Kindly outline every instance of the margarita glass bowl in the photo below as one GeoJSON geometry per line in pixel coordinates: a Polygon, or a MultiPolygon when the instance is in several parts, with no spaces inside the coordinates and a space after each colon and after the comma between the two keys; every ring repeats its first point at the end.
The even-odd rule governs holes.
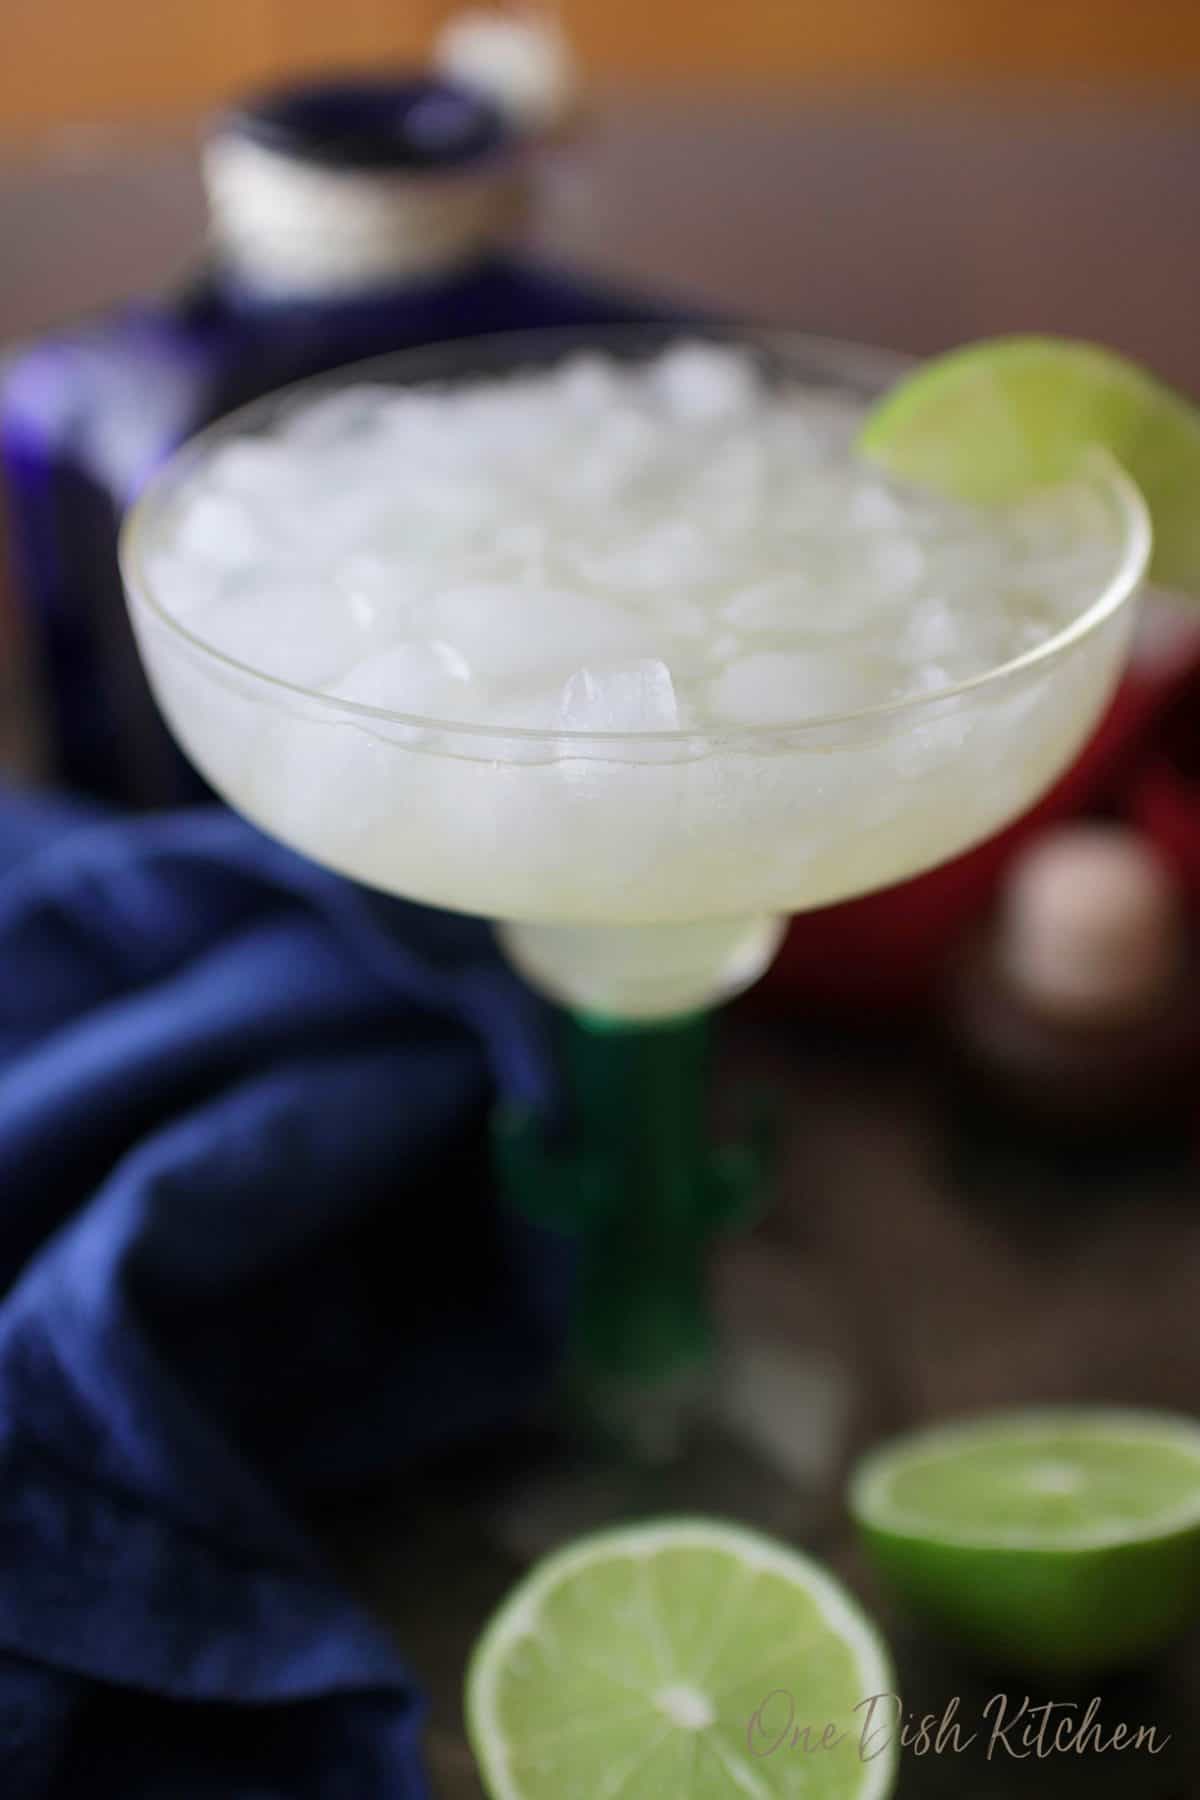
{"type": "MultiPolygon", "coordinates": [[[[1079,471],[1105,535],[1104,577],[1074,618],[1034,648],[965,681],[850,712],[809,710],[783,723],[618,734],[465,722],[391,712],[281,680],[217,650],[174,614],[148,554],[202,461],[227,440],[266,431],[298,398],[292,389],[239,412],[187,445],[146,487],[125,525],[122,561],[133,623],[153,691],[178,740],[215,789],[251,821],[325,865],[389,893],[494,919],[511,963],[572,1015],[566,1062],[577,1135],[564,1151],[541,1143],[538,1121],[507,1119],[499,1135],[503,1167],[519,1201],[585,1236],[576,1352],[608,1381],[646,1383],[703,1360],[712,1342],[705,1298],[704,1256],[713,1233],[743,1212],[763,1171],[751,1152],[710,1156],[704,1136],[705,1012],[755,981],[771,960],[787,915],[882,887],[953,857],[1024,811],[1067,765],[1090,733],[1122,670],[1151,535],[1142,501],[1120,470],[1098,456],[1079,471]]],[[[631,361],[650,357],[680,333],[656,327],[476,340],[357,366],[354,382],[456,382],[552,365],[581,346],[631,361]]],[[[717,333],[752,354],[769,383],[828,394],[866,409],[903,371],[902,359],[850,345],[772,332],[717,333]]]]}

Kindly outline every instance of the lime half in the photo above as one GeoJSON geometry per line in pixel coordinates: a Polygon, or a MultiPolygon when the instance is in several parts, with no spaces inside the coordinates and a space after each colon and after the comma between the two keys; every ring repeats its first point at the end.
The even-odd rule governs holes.
{"type": "Polygon", "coordinates": [[[1200,598],[1200,411],[1141,368],[1105,348],[1055,338],[1013,337],[972,344],[922,364],[888,393],[869,415],[860,437],[861,452],[897,476],[973,501],[1008,500],[1033,487],[1069,477],[1083,452],[1096,445],[1111,453],[1140,488],[1151,514],[1155,544],[1150,577],[1165,585],[1200,598]]]}
{"type": "Polygon", "coordinates": [[[1200,1615],[1200,1425],[1190,1420],[1157,1414],[1082,1408],[999,1415],[915,1434],[865,1458],[851,1481],[850,1505],[869,1555],[896,1596],[924,1621],[990,1657],[1045,1672],[1081,1673],[1133,1663],[1156,1651],[1200,1615]]]}
{"type": "Polygon", "coordinates": [[[469,1668],[466,1693],[467,1730],[491,1800],[729,1800],[738,1795],[757,1800],[882,1800],[894,1786],[896,1753],[868,1704],[896,1686],[883,1642],[860,1608],[828,1573],[792,1549],[730,1524],[682,1518],[622,1528],[584,1539],[543,1561],[516,1587],[487,1628],[469,1668]]]}

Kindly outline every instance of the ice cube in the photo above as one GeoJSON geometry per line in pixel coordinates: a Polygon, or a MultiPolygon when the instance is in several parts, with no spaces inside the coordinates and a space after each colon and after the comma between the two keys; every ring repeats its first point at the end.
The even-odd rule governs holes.
{"type": "Polygon", "coordinates": [[[509,568],[517,577],[541,571],[552,548],[552,532],[544,521],[517,519],[498,526],[488,538],[486,548],[491,559],[495,564],[509,568]]]}
{"type": "MultiPolygon", "coordinates": [[[[926,701],[895,720],[895,729],[888,733],[884,746],[887,769],[902,780],[916,780],[952,766],[971,741],[973,716],[970,704],[951,696],[957,682],[952,670],[930,664],[902,686],[895,697],[926,701]]],[[[989,789],[1001,770],[989,766],[986,778],[989,789]]],[[[1019,743],[1019,734],[1012,741],[1019,743]]]]}
{"type": "Polygon", "coordinates": [[[343,559],[371,541],[390,520],[394,507],[393,497],[370,487],[356,488],[330,482],[305,505],[299,505],[289,511],[287,526],[290,552],[294,557],[332,569],[343,559]]]}
{"type": "Polygon", "coordinates": [[[858,529],[896,530],[904,526],[910,515],[900,498],[884,484],[865,478],[850,494],[846,510],[848,523],[858,529]]]}
{"type": "Polygon", "coordinates": [[[496,734],[479,740],[479,753],[493,756],[504,762],[530,765],[552,763],[562,754],[560,693],[552,687],[484,691],[478,723],[496,734]]]}
{"type": "Polygon", "coordinates": [[[896,639],[896,654],[912,676],[931,666],[944,668],[957,681],[1004,663],[1040,642],[1052,628],[1051,620],[1032,595],[1015,597],[1003,587],[985,583],[948,594],[924,595],[906,614],[896,639]]]}
{"type": "Polygon", "coordinates": [[[719,631],[705,644],[705,655],[707,662],[718,667],[736,660],[742,649],[742,639],[733,631],[719,631]]]}
{"type": "Polygon", "coordinates": [[[624,391],[624,384],[616,364],[611,358],[597,353],[583,352],[569,357],[555,373],[554,384],[557,394],[574,413],[594,414],[617,405],[624,391]]]}
{"type": "Polygon", "coordinates": [[[253,437],[234,440],[216,447],[207,466],[207,474],[214,486],[229,494],[244,497],[253,503],[285,505],[303,491],[303,468],[281,443],[267,437],[253,437]]]}
{"type": "Polygon", "coordinates": [[[332,583],[345,606],[356,630],[378,637],[399,634],[412,619],[431,572],[426,564],[410,565],[365,549],[351,555],[333,569],[332,583]]]}
{"type": "Polygon", "coordinates": [[[430,634],[452,645],[461,653],[477,677],[485,681],[531,681],[559,670],[564,674],[584,660],[636,653],[645,647],[646,625],[619,607],[575,591],[480,582],[443,590],[429,600],[424,614],[430,634]]]}
{"type": "Polygon", "coordinates": [[[268,535],[249,507],[241,500],[230,495],[203,488],[192,493],[179,521],[174,544],[182,556],[230,570],[249,565],[266,557],[271,547],[268,535]]]}
{"type": "Polygon", "coordinates": [[[435,469],[420,471],[411,469],[404,472],[393,493],[392,502],[406,519],[420,520],[423,515],[447,523],[463,534],[502,522],[510,502],[502,484],[495,474],[476,476],[463,472],[447,474],[435,469]]]}
{"type": "Polygon", "coordinates": [[[508,381],[487,385],[462,398],[460,414],[455,422],[455,432],[466,461],[502,470],[515,462],[527,464],[541,462],[551,455],[562,434],[562,422],[554,405],[547,405],[543,389],[531,378],[515,377],[508,381]]]}
{"type": "Polygon", "coordinates": [[[801,573],[763,579],[735,592],[721,608],[721,617],[726,624],[740,631],[756,635],[793,633],[806,628],[823,604],[820,592],[801,573]]]}
{"type": "Polygon", "coordinates": [[[360,438],[379,426],[389,397],[386,386],[360,383],[349,386],[339,387],[298,403],[281,416],[277,428],[280,437],[291,449],[323,452],[333,446],[345,446],[348,440],[360,438]]]}
{"type": "MultiPolygon", "coordinates": [[[[971,631],[970,609],[973,596],[960,594],[957,601],[940,594],[923,595],[919,605],[913,608],[903,622],[897,641],[897,650],[903,661],[917,672],[927,667],[963,670],[971,658],[972,641],[978,644],[978,630],[971,631]]],[[[977,615],[976,626],[983,622],[977,615]]]]}
{"type": "Polygon", "coordinates": [[[904,699],[933,696],[955,687],[962,678],[961,671],[957,674],[952,664],[944,662],[928,661],[918,667],[903,669],[900,674],[894,698],[904,699]]]}
{"type": "Polygon", "coordinates": [[[1007,612],[1024,612],[1048,632],[1065,626],[1098,599],[1112,578],[1116,567],[1111,550],[1101,544],[1078,546],[1051,558],[1035,557],[1011,562],[1006,569],[1004,604],[1007,612]]]}
{"type": "Polygon", "coordinates": [[[180,553],[174,546],[148,545],[142,560],[145,579],[151,593],[170,613],[191,627],[197,622],[202,624],[205,611],[219,596],[226,580],[226,574],[220,567],[180,553]]]}
{"type": "Polygon", "coordinates": [[[842,430],[847,448],[860,421],[858,413],[852,414],[853,426],[843,425],[844,414],[839,415],[832,425],[825,420],[821,412],[822,400],[812,395],[796,397],[786,394],[772,395],[772,402],[758,423],[758,435],[773,471],[794,477],[809,474],[826,460],[830,453],[836,431],[842,430]]]}
{"type": "Polygon", "coordinates": [[[700,604],[688,598],[667,595],[657,610],[665,630],[673,637],[688,640],[700,640],[707,636],[710,625],[710,616],[700,604]]]}
{"type": "Polygon", "coordinates": [[[654,391],[673,419],[699,425],[732,419],[749,410],[761,396],[761,384],[754,360],[743,351],[727,345],[697,341],[679,344],[664,352],[650,373],[654,391]]]}
{"type": "Polygon", "coordinates": [[[740,433],[721,444],[689,478],[687,503],[710,526],[722,531],[744,531],[756,522],[766,493],[766,465],[761,442],[755,435],[740,433]]]}
{"type": "Polygon", "coordinates": [[[571,559],[586,580],[613,590],[670,590],[703,580],[712,573],[717,552],[695,523],[668,517],[631,540],[578,549],[571,559]]]}
{"type": "Polygon", "coordinates": [[[467,663],[454,647],[438,640],[402,642],[364,658],[330,688],[334,697],[393,712],[425,718],[470,721],[481,709],[467,663]]]}
{"type": "MultiPolygon", "coordinates": [[[[376,445],[384,467],[400,476],[408,469],[449,473],[465,468],[472,461],[472,446],[461,429],[457,395],[450,391],[399,389],[388,393],[372,425],[371,445],[376,445]]],[[[352,439],[348,449],[356,447],[352,439]]]]}
{"type": "Polygon", "coordinates": [[[655,423],[632,406],[621,410],[606,412],[594,421],[586,442],[576,444],[557,466],[542,469],[541,477],[557,495],[575,504],[613,504],[648,476],[661,442],[655,423]]]}
{"type": "Polygon", "coordinates": [[[363,653],[360,639],[342,606],[332,603],[328,590],[276,574],[271,577],[257,576],[246,585],[228,586],[220,598],[209,605],[192,628],[217,649],[262,674],[307,687],[317,687],[336,677],[363,653]]]}
{"type": "Polygon", "coordinates": [[[854,560],[860,555],[865,566],[864,577],[871,587],[884,594],[907,591],[914,587],[926,572],[927,560],[923,547],[916,538],[889,530],[874,538],[867,536],[856,545],[854,560]]]}
{"type": "Polygon", "coordinates": [[[561,722],[565,730],[583,732],[632,732],[669,731],[679,728],[679,709],[670,672],[665,662],[648,658],[626,663],[598,664],[577,669],[564,686],[561,704],[561,722]]]}
{"type": "Polygon", "coordinates": [[[867,651],[855,656],[831,653],[757,652],[741,657],[728,665],[710,684],[709,701],[713,714],[723,722],[751,725],[784,725],[853,711],[888,699],[895,677],[887,664],[867,651]]]}
{"type": "Polygon", "coordinates": [[[1061,554],[1084,553],[1105,547],[1111,557],[1115,548],[1113,514],[1101,490],[1092,482],[1075,482],[1034,491],[1010,511],[1006,521],[1022,553],[1036,559],[1054,559],[1061,554]]]}

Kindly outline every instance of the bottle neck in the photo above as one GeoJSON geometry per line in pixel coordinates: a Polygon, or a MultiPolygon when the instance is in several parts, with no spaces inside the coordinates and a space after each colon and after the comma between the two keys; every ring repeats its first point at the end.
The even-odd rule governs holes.
{"type": "Polygon", "coordinates": [[[285,154],[234,134],[216,136],[204,149],[204,173],[215,253],[240,286],[269,298],[345,299],[364,291],[428,280],[483,259],[513,234],[522,216],[525,184],[519,158],[511,153],[497,153],[459,167],[430,170],[332,167],[285,154]]]}

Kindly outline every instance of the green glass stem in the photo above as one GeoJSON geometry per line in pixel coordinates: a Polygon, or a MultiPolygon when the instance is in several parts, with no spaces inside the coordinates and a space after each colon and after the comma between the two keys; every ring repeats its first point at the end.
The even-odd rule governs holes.
{"type": "Polygon", "coordinates": [[[716,1341],[707,1274],[713,1237],[745,1219],[763,1188],[766,1141],[710,1147],[707,1128],[710,1032],[709,1015],[699,1013],[661,1021],[637,1022],[584,1015],[567,1016],[564,1033],[564,1074],[571,1113],[562,1144],[549,1141],[540,1119],[505,1109],[496,1132],[501,1178],[507,1195],[530,1216],[575,1234],[579,1242],[579,1271],[570,1347],[572,1385],[596,1395],[650,1389],[705,1365],[716,1341]]]}

